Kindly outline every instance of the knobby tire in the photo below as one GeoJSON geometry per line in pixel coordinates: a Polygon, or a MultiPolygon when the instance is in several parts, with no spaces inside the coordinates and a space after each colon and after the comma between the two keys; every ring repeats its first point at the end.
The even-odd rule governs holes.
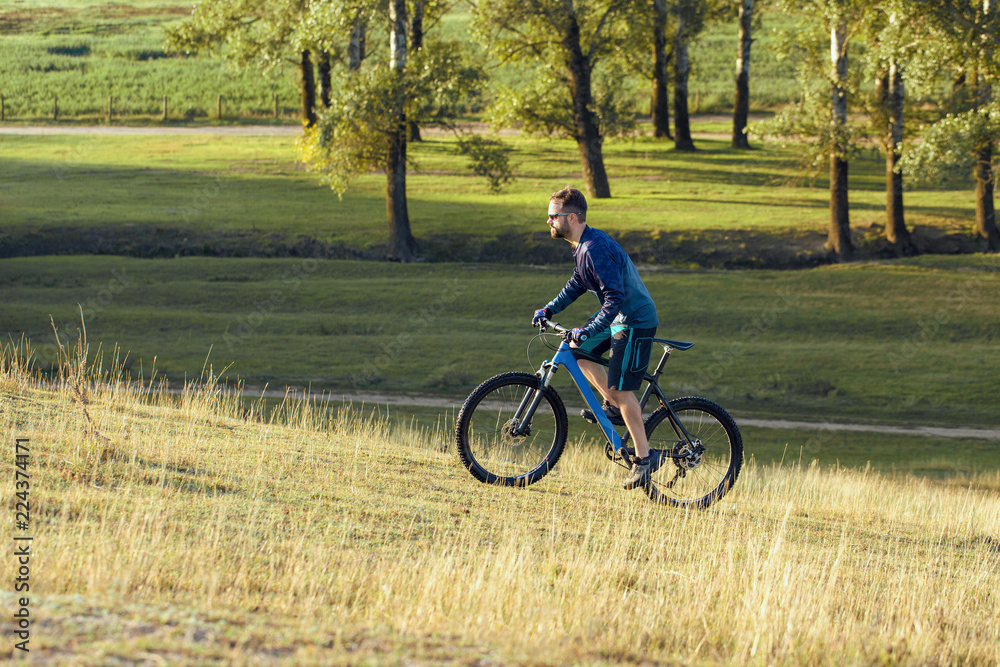
{"type": "Polygon", "coordinates": [[[542,382],[537,376],[519,372],[511,372],[495,376],[480,384],[467,398],[458,417],[456,428],[456,449],[462,464],[475,478],[485,483],[509,486],[526,486],[540,480],[556,465],[564,449],[568,430],[567,416],[563,402],[552,387],[545,388],[526,435],[517,435],[512,432],[512,420],[526,392],[535,392],[542,382]]]}
{"type": "MultiPolygon", "coordinates": [[[[743,444],[739,428],[726,410],[708,399],[696,397],[683,397],[671,400],[669,404],[680,421],[693,439],[700,441],[704,451],[687,459],[660,457],[658,466],[644,489],[652,500],[671,506],[680,507],[692,506],[704,508],[723,497],[736,481],[743,463],[743,444]]],[[[650,447],[654,454],[668,452],[675,454],[684,453],[686,445],[675,433],[667,410],[661,406],[646,419],[645,428],[650,447]]]]}

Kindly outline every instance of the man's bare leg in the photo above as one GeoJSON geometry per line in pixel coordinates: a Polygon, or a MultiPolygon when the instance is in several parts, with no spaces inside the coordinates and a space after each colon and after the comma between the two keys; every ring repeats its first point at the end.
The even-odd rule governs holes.
{"type": "Polygon", "coordinates": [[[607,374],[603,365],[587,360],[578,360],[578,364],[584,375],[588,380],[610,404],[619,408],[634,444],[637,458],[645,458],[650,454],[641,413],[641,407],[633,391],[609,389],[607,385],[607,374]]]}
{"type": "Polygon", "coordinates": [[[607,373],[604,366],[598,363],[592,361],[580,359],[578,365],[586,378],[599,392],[607,402],[618,407],[618,403],[614,401],[607,386],[608,382],[607,373]]]}
{"type": "Polygon", "coordinates": [[[606,389],[611,395],[621,412],[634,444],[637,458],[646,458],[649,454],[648,442],[645,433],[640,404],[634,393],[629,390],[606,389]]]}

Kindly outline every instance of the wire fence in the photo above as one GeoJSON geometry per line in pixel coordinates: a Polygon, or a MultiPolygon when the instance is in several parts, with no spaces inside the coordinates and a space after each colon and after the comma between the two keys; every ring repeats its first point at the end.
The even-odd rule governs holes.
{"type": "Polygon", "coordinates": [[[248,111],[246,99],[230,106],[226,96],[220,93],[209,104],[202,106],[192,106],[187,100],[173,107],[169,96],[163,96],[154,104],[144,103],[141,110],[137,110],[134,104],[123,105],[120,97],[109,95],[103,109],[97,113],[92,109],[80,111],[71,104],[67,112],[66,98],[53,93],[47,113],[38,113],[37,104],[33,113],[16,113],[14,109],[18,99],[0,93],[0,121],[49,119],[53,121],[68,118],[103,116],[108,121],[118,118],[150,117],[165,122],[176,120],[192,120],[199,117],[219,120],[241,118],[260,118],[267,117],[275,119],[294,117],[300,113],[298,106],[287,106],[276,93],[266,103],[253,104],[248,111]]]}

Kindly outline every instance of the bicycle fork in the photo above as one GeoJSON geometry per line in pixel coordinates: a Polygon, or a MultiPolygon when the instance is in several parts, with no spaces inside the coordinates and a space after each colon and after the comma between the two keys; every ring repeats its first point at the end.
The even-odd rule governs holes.
{"type": "Polygon", "coordinates": [[[540,379],[539,387],[533,390],[526,391],[514,415],[515,425],[512,429],[512,434],[516,436],[526,436],[530,427],[530,423],[556,368],[552,362],[546,361],[536,374],[540,379]]]}

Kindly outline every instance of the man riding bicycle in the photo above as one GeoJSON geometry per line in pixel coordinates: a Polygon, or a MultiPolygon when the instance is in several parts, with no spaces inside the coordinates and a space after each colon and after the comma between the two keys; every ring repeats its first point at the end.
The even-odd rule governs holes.
{"type": "MultiPolygon", "coordinates": [[[[656,308],[631,259],[618,243],[606,233],[586,225],[587,201],[580,191],[568,186],[550,196],[548,222],[552,238],[564,238],[572,245],[576,265],[572,276],[558,295],[544,307],[535,311],[531,324],[537,325],[542,318],[548,319],[566,308],[587,291],[596,293],[602,308],[582,327],[574,328],[570,335],[570,344],[582,372],[604,397],[604,412],[613,423],[627,426],[635,447],[630,474],[623,483],[623,488],[630,489],[645,485],[649,479],[651,462],[639,402],[633,392],[640,387],[647,367],[658,320],[656,308]],[[609,352],[608,371],[597,361],[605,351],[609,352]]],[[[597,420],[589,410],[584,410],[582,416],[592,422],[597,420]]]]}

